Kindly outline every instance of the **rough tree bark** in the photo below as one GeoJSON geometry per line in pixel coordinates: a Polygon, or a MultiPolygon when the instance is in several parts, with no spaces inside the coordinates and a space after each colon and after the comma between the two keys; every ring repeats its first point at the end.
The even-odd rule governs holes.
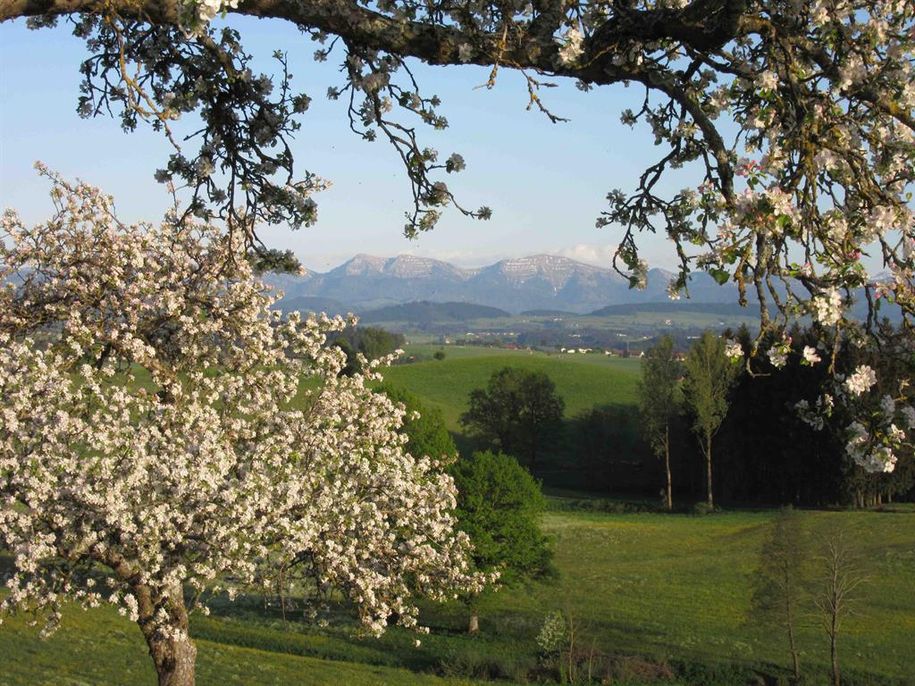
{"type": "Polygon", "coordinates": [[[472,635],[479,632],[479,618],[477,609],[474,607],[472,607],[468,625],[468,633],[472,635]]]}
{"type": "Polygon", "coordinates": [[[159,686],[195,686],[195,664],[197,649],[190,637],[187,611],[184,602],[182,589],[178,588],[172,589],[166,597],[155,598],[150,588],[142,584],[138,584],[133,587],[133,594],[137,600],[139,617],[138,623],[146,641],[157,672],[159,686]],[[166,614],[167,620],[164,624],[157,619],[156,614],[162,611],[166,614]]]}

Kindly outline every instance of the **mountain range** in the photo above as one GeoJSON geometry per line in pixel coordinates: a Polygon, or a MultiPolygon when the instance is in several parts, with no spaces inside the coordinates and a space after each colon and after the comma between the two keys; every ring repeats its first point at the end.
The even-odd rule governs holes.
{"type": "MultiPolygon", "coordinates": [[[[576,313],[588,313],[608,306],[668,301],[667,286],[674,274],[661,269],[650,269],[646,289],[630,289],[628,280],[611,269],[600,267],[553,255],[539,255],[507,259],[476,269],[461,268],[443,261],[409,255],[386,258],[360,254],[325,273],[307,271],[302,275],[272,274],[266,279],[285,294],[278,306],[283,309],[359,313],[383,307],[418,301],[471,303],[500,309],[513,313],[535,310],[552,310],[576,313]]],[[[720,286],[706,273],[693,274],[689,286],[691,302],[736,303],[736,287],[732,284],[720,286]]]]}

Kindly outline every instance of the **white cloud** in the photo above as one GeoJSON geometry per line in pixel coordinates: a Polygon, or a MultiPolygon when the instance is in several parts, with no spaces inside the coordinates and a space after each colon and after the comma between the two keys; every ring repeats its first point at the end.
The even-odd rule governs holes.
{"type": "Polygon", "coordinates": [[[581,243],[570,247],[561,248],[555,251],[555,254],[578,261],[604,267],[611,267],[612,257],[616,249],[616,245],[606,244],[589,244],[581,243]]]}

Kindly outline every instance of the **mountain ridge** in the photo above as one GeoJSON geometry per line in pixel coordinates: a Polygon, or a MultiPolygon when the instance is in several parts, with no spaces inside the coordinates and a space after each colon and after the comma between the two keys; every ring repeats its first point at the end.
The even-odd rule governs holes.
{"type": "MultiPolygon", "coordinates": [[[[661,269],[649,269],[646,289],[630,290],[628,280],[611,269],[556,255],[541,254],[505,259],[473,269],[463,268],[441,260],[411,255],[380,257],[361,253],[326,272],[310,271],[303,276],[272,274],[266,277],[268,282],[285,293],[278,306],[328,299],[357,312],[419,301],[469,303],[497,308],[513,313],[535,310],[558,310],[583,314],[614,305],[666,301],[671,273],[661,269]]],[[[691,302],[736,302],[736,287],[732,284],[720,286],[706,273],[695,274],[689,285],[691,302]]]]}

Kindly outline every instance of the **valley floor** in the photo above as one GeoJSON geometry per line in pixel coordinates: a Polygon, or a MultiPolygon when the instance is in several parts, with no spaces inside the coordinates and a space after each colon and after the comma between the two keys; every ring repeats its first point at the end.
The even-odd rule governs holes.
{"type": "MultiPolygon", "coordinates": [[[[194,616],[191,628],[199,647],[198,684],[472,684],[493,678],[516,683],[547,680],[552,673],[539,657],[535,638],[547,614],[559,609],[573,618],[579,631],[579,645],[599,656],[642,656],[627,684],[649,682],[648,672],[679,675],[662,683],[740,684],[754,671],[784,677],[788,659],[782,634],[748,616],[751,574],[757,563],[760,544],[774,511],[734,512],[705,516],[650,514],[612,515],[553,511],[546,515],[543,526],[554,541],[559,579],[486,596],[480,607],[481,634],[473,638],[463,633],[468,614],[463,604],[426,607],[422,618],[433,630],[416,648],[414,634],[396,628],[380,639],[362,638],[341,607],[327,629],[302,619],[302,611],[290,612],[287,623],[256,599],[217,603],[212,617],[194,616]]],[[[903,506],[891,512],[803,512],[803,523],[814,545],[831,527],[840,527],[860,547],[860,564],[867,578],[840,640],[840,657],[851,684],[915,684],[912,647],[915,625],[915,508],[903,506]]],[[[0,624],[0,684],[12,686],[155,683],[151,665],[137,628],[108,608],[87,612],[69,607],[61,632],[43,642],[23,615],[0,624]]],[[[801,660],[809,684],[826,683],[828,658],[827,643],[817,617],[810,614],[800,632],[801,660]]]]}

